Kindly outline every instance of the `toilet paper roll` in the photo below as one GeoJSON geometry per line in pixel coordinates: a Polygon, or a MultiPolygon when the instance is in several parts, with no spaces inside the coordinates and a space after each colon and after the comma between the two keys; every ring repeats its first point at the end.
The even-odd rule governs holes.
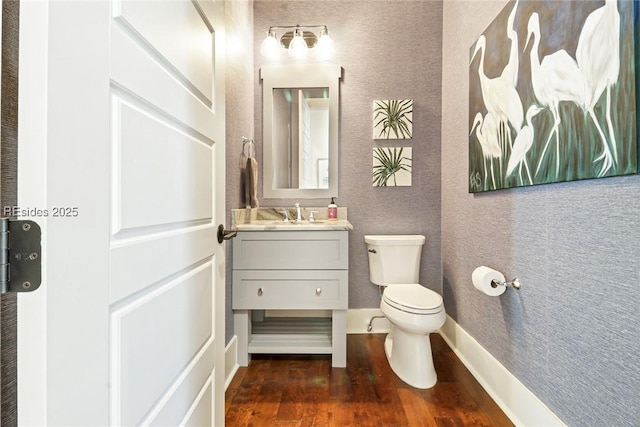
{"type": "Polygon", "coordinates": [[[494,288],[491,284],[492,280],[496,280],[504,283],[505,279],[503,274],[495,270],[485,266],[480,266],[475,269],[472,274],[472,282],[475,288],[487,295],[492,296],[498,296],[504,293],[506,290],[506,286],[498,286],[494,288]]]}

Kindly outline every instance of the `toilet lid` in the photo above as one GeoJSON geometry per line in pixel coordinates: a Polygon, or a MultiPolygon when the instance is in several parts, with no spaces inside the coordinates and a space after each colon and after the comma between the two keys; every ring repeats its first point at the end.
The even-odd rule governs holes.
{"type": "Polygon", "coordinates": [[[383,299],[390,305],[398,309],[408,312],[419,314],[432,314],[437,313],[442,310],[443,299],[439,294],[418,284],[395,284],[384,289],[383,299]]]}

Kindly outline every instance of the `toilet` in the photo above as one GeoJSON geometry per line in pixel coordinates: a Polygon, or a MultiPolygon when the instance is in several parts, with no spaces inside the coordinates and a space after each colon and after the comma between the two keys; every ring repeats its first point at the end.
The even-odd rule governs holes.
{"type": "Polygon", "coordinates": [[[386,337],[384,346],[386,355],[391,368],[399,378],[409,385],[421,389],[431,388],[437,383],[437,377],[433,363],[429,334],[439,329],[444,323],[446,318],[442,297],[438,294],[418,284],[421,252],[425,242],[425,235],[365,235],[365,241],[367,245],[370,277],[370,282],[383,288],[382,298],[380,306],[382,312],[391,324],[391,331],[386,337]]]}

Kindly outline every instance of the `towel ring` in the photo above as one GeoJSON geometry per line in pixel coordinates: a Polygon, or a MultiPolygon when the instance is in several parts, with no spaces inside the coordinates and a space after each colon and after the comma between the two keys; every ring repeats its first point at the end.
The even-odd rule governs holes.
{"type": "Polygon", "coordinates": [[[244,154],[249,158],[254,158],[255,156],[255,145],[253,139],[245,138],[247,137],[242,137],[243,147],[243,154],[244,154]],[[245,153],[245,149],[248,144],[248,153],[245,153]]]}

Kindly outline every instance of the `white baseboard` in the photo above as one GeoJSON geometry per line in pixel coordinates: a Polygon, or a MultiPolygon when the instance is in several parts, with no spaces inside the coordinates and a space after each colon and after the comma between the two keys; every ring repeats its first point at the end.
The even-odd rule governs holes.
{"type": "Polygon", "coordinates": [[[441,335],[462,362],[492,398],[516,426],[536,426],[555,427],[566,426],[559,418],[496,359],[451,318],[447,316],[446,322],[440,330],[441,335]]]}
{"type": "Polygon", "coordinates": [[[237,336],[234,335],[225,349],[225,391],[231,382],[237,371],[239,367],[237,353],[237,336]]]}
{"type": "Polygon", "coordinates": [[[381,310],[377,308],[371,309],[349,309],[347,312],[347,334],[378,333],[388,333],[390,330],[390,322],[385,318],[378,318],[373,320],[372,325],[372,331],[367,331],[370,320],[373,316],[382,316],[381,310]]]}

